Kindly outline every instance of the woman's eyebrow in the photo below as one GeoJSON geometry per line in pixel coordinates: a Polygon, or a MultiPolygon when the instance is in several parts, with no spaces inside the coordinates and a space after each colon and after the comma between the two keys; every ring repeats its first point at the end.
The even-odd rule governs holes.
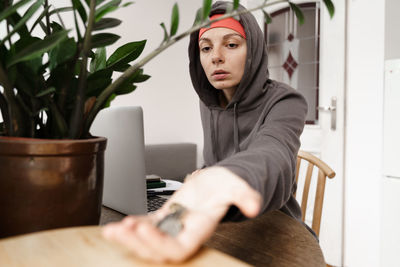
{"type": "Polygon", "coordinates": [[[199,39],[199,44],[201,41],[210,42],[212,41],[208,38],[202,37],[199,39]]]}
{"type": "Polygon", "coordinates": [[[228,39],[234,36],[237,36],[243,39],[244,39],[240,34],[236,33],[230,33],[223,36],[224,41],[226,39],[228,39]]]}

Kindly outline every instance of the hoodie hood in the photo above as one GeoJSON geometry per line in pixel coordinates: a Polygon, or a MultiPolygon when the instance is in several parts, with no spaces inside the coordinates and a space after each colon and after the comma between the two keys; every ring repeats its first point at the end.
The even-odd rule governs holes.
{"type": "MultiPolygon", "coordinates": [[[[244,73],[242,79],[237,88],[231,102],[227,105],[226,110],[236,106],[238,111],[244,111],[258,106],[262,100],[262,96],[266,91],[269,83],[267,83],[269,77],[268,68],[268,64],[266,46],[264,40],[264,35],[258,25],[257,21],[251,13],[247,13],[239,16],[238,20],[244,28],[247,37],[246,41],[247,45],[247,53],[244,73]]],[[[190,35],[189,54],[189,65],[191,78],[194,88],[202,102],[209,108],[220,108],[219,101],[219,90],[215,89],[209,82],[200,63],[200,56],[198,42],[199,30],[190,35]]],[[[228,6],[233,4],[230,2],[217,1],[212,7],[210,15],[219,14],[224,14],[228,6]]],[[[239,5],[238,11],[245,9],[243,6],[239,5]]]]}

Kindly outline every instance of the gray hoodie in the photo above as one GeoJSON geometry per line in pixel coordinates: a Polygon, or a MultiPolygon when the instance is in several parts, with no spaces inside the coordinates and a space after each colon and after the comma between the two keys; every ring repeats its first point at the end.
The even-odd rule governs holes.
{"type": "MultiPolygon", "coordinates": [[[[286,85],[269,79],[267,56],[267,52],[263,34],[252,14],[247,13],[240,16],[240,22],[245,30],[247,41],[247,55],[243,77],[230,103],[223,109],[219,102],[219,95],[221,91],[216,89],[209,83],[201,65],[199,57],[198,32],[191,34],[189,47],[190,73],[193,85],[200,98],[200,107],[202,123],[204,134],[204,149],[203,153],[205,166],[220,166],[225,167],[245,180],[248,184],[262,195],[263,199],[262,212],[278,209],[297,219],[301,219],[301,210],[292,193],[296,187],[295,176],[296,157],[300,144],[299,137],[303,130],[307,109],[307,103],[300,93],[286,85]]],[[[229,2],[216,2],[212,8],[211,14],[224,13],[229,2]]],[[[234,220],[241,219],[242,215],[234,208],[228,212],[226,219],[234,220]]]]}

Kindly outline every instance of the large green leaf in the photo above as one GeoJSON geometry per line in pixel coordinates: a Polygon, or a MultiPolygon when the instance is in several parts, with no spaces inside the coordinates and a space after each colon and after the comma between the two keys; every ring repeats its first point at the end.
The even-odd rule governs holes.
{"type": "Polygon", "coordinates": [[[111,84],[112,80],[111,78],[103,77],[100,78],[95,80],[88,80],[88,82],[86,92],[86,97],[90,97],[94,96],[96,97],[100,95],[109,84],[111,84]]]}
{"type": "Polygon", "coordinates": [[[123,64],[125,65],[115,66],[113,69],[113,71],[120,72],[124,72],[130,67],[132,66],[129,64],[123,64]]]}
{"type": "Polygon", "coordinates": [[[120,47],[108,58],[107,63],[107,67],[110,68],[117,68],[123,65],[125,65],[138,58],[141,54],[145,46],[146,42],[146,40],[142,40],[142,41],[128,43],[120,47]]]}
{"type": "Polygon", "coordinates": [[[102,17],[111,12],[117,9],[119,5],[121,2],[121,0],[113,0],[109,2],[96,9],[95,16],[95,22],[98,22],[102,17]]]}
{"type": "MultiPolygon", "coordinates": [[[[8,23],[14,28],[22,19],[22,17],[16,12],[7,18],[8,23]]],[[[26,25],[26,24],[19,26],[16,32],[17,32],[20,37],[21,38],[25,38],[26,36],[30,37],[30,34],[26,25]]]]}
{"type": "Polygon", "coordinates": [[[9,67],[19,62],[30,60],[41,55],[46,52],[53,48],[67,37],[68,33],[69,32],[65,30],[63,31],[57,32],[52,34],[48,36],[44,39],[33,43],[27,47],[25,49],[14,56],[13,57],[7,65],[7,67],[9,67]]]}
{"type": "Polygon", "coordinates": [[[92,73],[98,70],[103,69],[106,67],[106,49],[103,47],[96,49],[95,55],[93,59],[91,60],[90,65],[90,72],[92,72],[92,73]]]}
{"type": "MultiPolygon", "coordinates": [[[[39,70],[42,66],[42,57],[37,57],[30,60],[23,62],[25,63],[25,67],[29,69],[30,72],[28,74],[28,70],[24,70],[24,75],[30,78],[37,77],[35,76],[39,77],[39,70]]],[[[14,45],[12,50],[14,50],[13,55],[13,56],[27,48],[30,45],[35,42],[41,41],[41,39],[37,37],[29,37],[31,36],[24,38],[20,38],[14,45]]],[[[19,68],[18,73],[21,74],[23,66],[19,66],[19,68]]],[[[18,77],[19,80],[22,77],[18,77]]]]}
{"type": "Polygon", "coordinates": [[[0,13],[0,21],[4,20],[6,18],[12,14],[17,11],[17,9],[28,3],[32,1],[33,0],[23,0],[10,6],[0,13]]]}
{"type": "Polygon", "coordinates": [[[107,46],[112,44],[116,42],[120,37],[119,35],[108,33],[101,33],[92,36],[91,44],[91,48],[94,48],[107,46]]]}
{"type": "Polygon", "coordinates": [[[138,70],[128,78],[126,80],[123,85],[124,86],[128,84],[138,83],[143,82],[150,78],[150,76],[148,75],[143,74],[143,69],[140,69],[138,70]]]}
{"type": "Polygon", "coordinates": [[[65,29],[58,23],[53,21],[53,22],[50,23],[50,27],[51,27],[53,33],[56,32],[62,31],[65,29]]]}
{"type": "Polygon", "coordinates": [[[88,76],[87,83],[86,97],[96,96],[97,97],[112,81],[111,77],[112,75],[112,70],[107,69],[103,69],[93,73],[88,76]]]}
{"type": "Polygon", "coordinates": [[[73,7],[77,10],[84,24],[85,22],[86,24],[87,19],[87,15],[85,9],[82,4],[80,0],[72,0],[73,7]]]}
{"type": "Polygon", "coordinates": [[[126,94],[130,93],[136,89],[136,86],[132,83],[143,81],[149,78],[149,76],[147,75],[143,75],[143,69],[139,69],[132,75],[122,84],[119,86],[115,92],[116,95],[126,94]]]}
{"type": "Polygon", "coordinates": [[[111,78],[113,71],[109,69],[102,69],[93,73],[88,76],[88,80],[97,80],[103,78],[111,78]]]}
{"type": "Polygon", "coordinates": [[[139,75],[135,78],[134,83],[141,83],[146,81],[152,76],[144,74],[141,74],[139,75]]]}
{"type": "Polygon", "coordinates": [[[304,15],[299,7],[295,4],[291,2],[289,2],[290,8],[294,11],[296,16],[298,20],[300,25],[304,24],[304,15]]]}
{"type": "Polygon", "coordinates": [[[145,81],[149,79],[150,77],[149,75],[143,74],[143,69],[139,69],[125,81],[125,83],[130,84],[136,83],[140,83],[145,81]]]}
{"type": "Polygon", "coordinates": [[[15,78],[14,85],[16,89],[19,94],[23,93],[28,96],[34,97],[36,90],[35,86],[36,82],[35,78],[37,77],[31,67],[29,66],[24,62],[25,63],[22,63],[17,66],[13,66],[16,70],[16,74],[19,76],[15,78]]]}
{"type": "Polygon", "coordinates": [[[179,24],[179,10],[178,5],[179,4],[175,3],[172,10],[171,21],[170,36],[174,36],[176,34],[179,24]]]}
{"type": "Polygon", "coordinates": [[[203,20],[207,19],[211,10],[212,4],[212,0],[203,0],[203,4],[202,11],[203,11],[202,18],[203,20]]]}
{"type": "Polygon", "coordinates": [[[75,40],[73,38],[69,38],[59,44],[52,49],[49,53],[49,66],[50,70],[55,68],[58,65],[69,60],[70,59],[75,55],[77,48],[75,40]]]}
{"type": "Polygon", "coordinates": [[[331,18],[333,17],[335,10],[334,6],[331,0],[323,0],[323,1],[325,5],[328,10],[329,14],[331,18]]]}
{"type": "Polygon", "coordinates": [[[118,95],[128,94],[134,91],[134,90],[138,87],[132,84],[124,84],[118,88],[115,93],[118,95]]]}
{"type": "Polygon", "coordinates": [[[122,21],[118,19],[112,18],[103,18],[96,22],[93,27],[93,31],[102,30],[115,27],[121,24],[122,21]]]}
{"type": "Polygon", "coordinates": [[[0,42],[0,45],[4,43],[7,40],[16,32],[17,32],[20,27],[24,27],[27,20],[31,18],[41,6],[44,0],[38,0],[33,4],[31,5],[18,23],[14,26],[12,31],[0,42]]]}

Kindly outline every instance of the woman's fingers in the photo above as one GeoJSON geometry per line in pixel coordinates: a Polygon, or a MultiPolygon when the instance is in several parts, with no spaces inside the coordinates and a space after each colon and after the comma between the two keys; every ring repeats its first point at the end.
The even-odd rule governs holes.
{"type": "Polygon", "coordinates": [[[220,216],[216,217],[213,215],[209,215],[202,212],[188,211],[188,213],[182,218],[183,228],[179,234],[175,237],[172,237],[166,234],[162,233],[152,225],[145,224],[138,226],[137,233],[139,237],[143,242],[143,246],[147,247],[151,251],[156,252],[163,262],[175,262],[173,263],[181,262],[193,255],[212,233],[217,226],[220,216]]]}
{"type": "Polygon", "coordinates": [[[189,256],[189,251],[179,243],[177,239],[169,236],[161,232],[152,225],[148,225],[142,224],[138,229],[137,233],[139,238],[142,242],[142,246],[146,247],[150,251],[157,255],[159,262],[181,262],[189,256]]]}
{"type": "Polygon", "coordinates": [[[262,199],[260,194],[249,186],[247,183],[244,183],[243,187],[245,187],[238,190],[233,190],[232,195],[233,193],[233,199],[232,197],[233,204],[239,208],[244,215],[251,218],[256,216],[259,214],[261,207],[261,203],[262,199]]]}
{"type": "Polygon", "coordinates": [[[154,235],[154,231],[157,231],[150,220],[142,218],[137,218],[131,216],[118,223],[114,223],[107,225],[103,227],[103,234],[105,238],[114,241],[123,245],[131,251],[137,256],[145,260],[156,262],[165,262],[166,260],[160,251],[154,251],[149,245],[146,241],[149,238],[145,236],[151,236],[152,242],[156,242],[159,243],[161,239],[163,239],[162,233],[158,233],[158,235],[154,235]],[[148,230],[153,228],[153,232],[148,230]]]}
{"type": "Polygon", "coordinates": [[[193,211],[189,211],[182,219],[183,229],[176,237],[172,237],[160,231],[150,219],[141,217],[128,217],[119,223],[110,224],[104,227],[103,233],[106,238],[117,242],[125,246],[137,256],[146,260],[159,263],[168,262],[176,263],[181,262],[194,254],[201,245],[211,234],[217,225],[220,216],[211,215],[203,212],[193,211]]]}

